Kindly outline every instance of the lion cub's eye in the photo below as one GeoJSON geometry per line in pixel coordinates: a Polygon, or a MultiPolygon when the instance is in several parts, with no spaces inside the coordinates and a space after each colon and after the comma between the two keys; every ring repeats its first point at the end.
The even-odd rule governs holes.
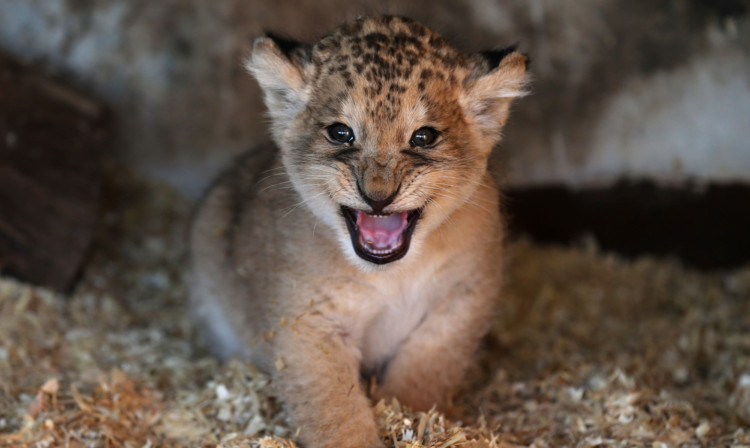
{"type": "Polygon", "coordinates": [[[352,129],[346,125],[342,123],[335,123],[327,127],[327,132],[330,139],[333,143],[337,143],[341,144],[348,143],[352,143],[355,139],[354,133],[352,129]]]}
{"type": "Polygon", "coordinates": [[[435,129],[428,127],[422,127],[414,132],[409,142],[412,147],[425,147],[435,142],[439,134],[435,129]]]}

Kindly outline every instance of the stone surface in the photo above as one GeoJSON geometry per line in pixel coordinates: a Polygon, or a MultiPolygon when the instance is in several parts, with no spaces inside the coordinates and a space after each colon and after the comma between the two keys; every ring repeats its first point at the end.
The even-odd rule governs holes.
{"type": "Polygon", "coordinates": [[[236,153],[269,139],[258,88],[240,66],[253,38],[270,29],[300,39],[315,40],[338,23],[362,15],[385,12],[407,15],[430,25],[465,50],[477,50],[516,42],[533,57],[534,94],[517,105],[498,158],[504,163],[503,175],[513,186],[559,182],[577,186],[606,184],[623,177],[653,179],[661,182],[750,180],[750,153],[746,117],[750,115],[750,21],[747,0],[708,0],[633,2],[625,0],[530,0],[366,1],[165,0],[158,2],[143,0],[1,0],[0,5],[0,47],[68,78],[112,105],[120,119],[117,131],[117,151],[122,159],[197,196],[210,177],[236,153]]]}

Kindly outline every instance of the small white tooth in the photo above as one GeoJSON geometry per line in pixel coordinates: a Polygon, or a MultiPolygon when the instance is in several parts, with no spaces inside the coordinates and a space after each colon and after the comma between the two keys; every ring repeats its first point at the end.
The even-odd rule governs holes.
{"type": "Polygon", "coordinates": [[[383,255],[388,254],[393,252],[393,250],[372,250],[371,252],[377,255],[383,255]]]}

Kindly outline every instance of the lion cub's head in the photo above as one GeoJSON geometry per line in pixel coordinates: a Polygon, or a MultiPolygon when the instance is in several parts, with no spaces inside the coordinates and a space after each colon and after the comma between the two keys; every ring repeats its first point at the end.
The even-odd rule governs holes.
{"type": "Polygon", "coordinates": [[[282,153],[283,163],[294,186],[312,212],[335,231],[347,255],[360,265],[389,263],[407,256],[412,240],[417,244],[469,199],[486,172],[489,153],[499,139],[512,99],[522,95],[527,57],[510,49],[462,55],[429,28],[405,18],[387,16],[363,19],[341,26],[312,47],[275,37],[257,38],[247,66],[260,83],[272,120],[272,134],[282,153]]]}

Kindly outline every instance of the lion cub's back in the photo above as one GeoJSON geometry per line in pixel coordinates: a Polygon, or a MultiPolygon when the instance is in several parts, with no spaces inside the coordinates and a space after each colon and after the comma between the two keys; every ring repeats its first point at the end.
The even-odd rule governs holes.
{"type": "Polygon", "coordinates": [[[237,158],[234,164],[214,182],[199,205],[190,230],[190,267],[187,281],[189,288],[191,307],[213,351],[223,358],[238,356],[251,359],[260,364],[264,362],[260,354],[250,353],[245,341],[252,339],[252,334],[261,330],[262,322],[255,313],[248,313],[240,307],[249,305],[241,301],[248,298],[248,279],[237,262],[237,240],[242,221],[257,199],[257,185],[264,177],[282,173],[276,166],[277,152],[273,147],[264,147],[246,153],[237,158]]]}

